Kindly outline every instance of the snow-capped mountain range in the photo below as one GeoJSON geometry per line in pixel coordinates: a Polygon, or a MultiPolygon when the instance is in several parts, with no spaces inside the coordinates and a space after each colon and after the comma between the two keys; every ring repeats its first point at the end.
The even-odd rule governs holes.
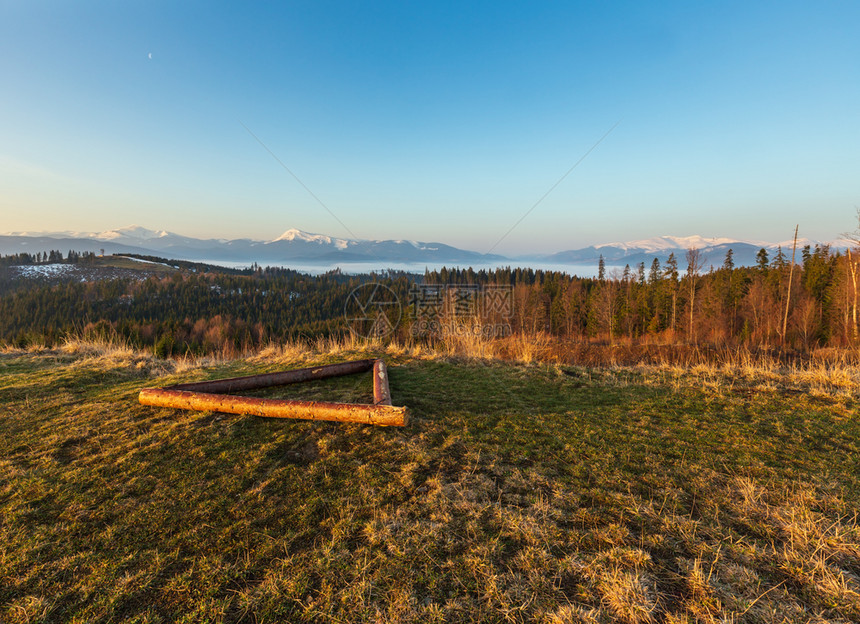
{"type": "Polygon", "coordinates": [[[152,230],[134,225],[101,232],[11,232],[0,235],[0,253],[5,255],[22,252],[34,253],[55,249],[65,253],[69,250],[114,253],[134,253],[146,255],[166,256],[175,259],[276,264],[301,263],[329,264],[363,262],[378,264],[391,263],[437,263],[442,262],[463,264],[503,260],[503,256],[482,254],[435,242],[423,242],[408,240],[362,240],[338,238],[291,229],[271,240],[235,239],[196,239],[161,230],[152,230]]]}
{"type": "Polygon", "coordinates": [[[723,244],[732,244],[738,242],[747,242],[751,244],[757,244],[761,247],[770,244],[764,242],[742,241],[726,238],[708,238],[700,236],[677,237],[673,236],[662,236],[654,238],[624,242],[615,242],[598,245],[599,249],[604,247],[651,252],[659,252],[669,250],[686,249],[693,248],[702,249],[717,246],[723,244]]]}
{"type": "MultiPolygon", "coordinates": [[[[721,265],[728,249],[732,249],[736,265],[755,264],[757,251],[763,247],[772,255],[780,245],[785,253],[790,254],[792,240],[776,243],[725,238],[663,236],[635,241],[609,243],[550,254],[511,258],[459,249],[442,243],[407,240],[363,240],[340,238],[290,229],[270,240],[234,239],[199,239],[133,225],[103,232],[11,232],[0,235],[0,254],[31,253],[56,249],[64,253],[68,250],[152,255],[178,259],[281,265],[298,264],[336,265],[340,263],[398,263],[466,265],[510,262],[539,268],[541,264],[596,265],[601,255],[607,265],[632,266],[644,261],[648,266],[656,256],[662,263],[673,252],[683,268],[686,249],[697,248],[705,259],[705,265],[721,265]]],[[[818,241],[799,239],[798,246],[822,244],[818,241]]],[[[835,246],[844,246],[843,241],[836,241],[835,246]]]]}
{"type": "MultiPolygon", "coordinates": [[[[733,251],[733,260],[736,266],[751,265],[756,263],[756,256],[760,249],[765,248],[771,258],[780,248],[787,257],[791,255],[793,240],[772,243],[758,240],[745,240],[725,238],[709,238],[696,235],[686,237],[664,236],[634,241],[610,243],[573,250],[564,251],[542,257],[546,261],[565,264],[588,264],[599,261],[601,256],[608,265],[621,265],[628,264],[632,267],[642,262],[649,266],[655,257],[661,262],[665,262],[669,255],[674,253],[680,267],[684,267],[686,251],[692,248],[698,249],[706,267],[712,265],[716,267],[721,266],[729,249],[733,251]]],[[[797,238],[798,261],[803,247],[827,244],[840,248],[846,246],[844,241],[826,243],[805,238],[797,238]]]]}

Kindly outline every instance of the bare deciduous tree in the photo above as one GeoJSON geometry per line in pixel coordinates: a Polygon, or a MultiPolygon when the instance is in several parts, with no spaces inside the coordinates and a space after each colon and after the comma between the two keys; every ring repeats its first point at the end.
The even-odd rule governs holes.
{"type": "Polygon", "coordinates": [[[816,330],[817,320],[817,307],[814,299],[808,297],[804,297],[795,306],[791,315],[791,322],[795,330],[796,334],[802,342],[804,350],[808,350],[816,330]]]}
{"type": "Polygon", "coordinates": [[[601,283],[598,288],[595,299],[596,307],[596,315],[601,329],[605,329],[608,333],[610,344],[614,344],[614,330],[615,316],[617,312],[617,294],[620,286],[616,276],[612,276],[601,283]]]}

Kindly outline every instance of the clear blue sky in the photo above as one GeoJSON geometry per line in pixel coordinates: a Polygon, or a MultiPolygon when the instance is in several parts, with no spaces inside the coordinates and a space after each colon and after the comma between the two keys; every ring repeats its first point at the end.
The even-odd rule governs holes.
{"type": "Polygon", "coordinates": [[[434,240],[485,252],[616,122],[622,122],[495,250],[502,253],[564,250],[589,244],[665,235],[701,235],[776,240],[789,238],[797,222],[806,237],[829,240],[854,227],[860,195],[860,5],[856,2],[403,2],[270,2],[266,3],[0,0],[0,230],[108,229],[133,223],[194,236],[272,238],[291,227],[340,236],[434,240]],[[349,229],[343,227],[242,127],[244,123],[349,229]]]}

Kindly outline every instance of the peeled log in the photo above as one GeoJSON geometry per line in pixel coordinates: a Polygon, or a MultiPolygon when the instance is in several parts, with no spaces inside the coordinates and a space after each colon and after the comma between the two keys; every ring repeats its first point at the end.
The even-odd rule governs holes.
{"type": "Polygon", "coordinates": [[[376,359],[373,365],[373,379],[374,401],[375,405],[392,405],[391,397],[386,365],[382,359],[376,359]]]}
{"type": "Polygon", "coordinates": [[[406,407],[396,407],[389,404],[373,405],[290,400],[279,400],[204,393],[172,389],[148,388],[142,390],[139,395],[139,402],[144,405],[202,411],[207,411],[275,418],[286,418],[349,422],[386,426],[404,426],[408,424],[408,411],[406,407]]]}
{"type": "Polygon", "coordinates": [[[266,388],[270,387],[323,379],[368,371],[374,367],[374,363],[382,360],[365,359],[356,361],[298,369],[288,371],[208,381],[178,384],[168,388],[178,390],[191,390],[197,392],[222,393],[228,393],[266,388]]]}
{"type": "Polygon", "coordinates": [[[365,359],[357,361],[227,379],[179,384],[162,388],[146,388],[139,393],[140,404],[162,407],[252,415],[264,417],[305,419],[363,423],[384,426],[405,426],[408,422],[407,408],[392,406],[386,366],[382,360],[365,359]],[[364,372],[372,369],[374,405],[291,400],[280,400],[238,396],[232,393],[364,372]]]}

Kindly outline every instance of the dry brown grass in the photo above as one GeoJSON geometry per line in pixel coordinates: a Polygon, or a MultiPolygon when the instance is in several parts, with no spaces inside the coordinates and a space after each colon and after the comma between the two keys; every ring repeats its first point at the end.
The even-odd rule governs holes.
{"type": "MultiPolygon", "coordinates": [[[[490,339],[465,332],[438,341],[394,340],[371,340],[348,334],[338,337],[270,343],[259,349],[240,353],[232,349],[209,356],[181,356],[166,360],[134,348],[117,336],[101,337],[70,335],[55,349],[36,343],[22,349],[7,345],[0,346],[0,353],[59,354],[72,357],[78,364],[99,362],[108,367],[128,367],[155,373],[181,373],[239,360],[255,363],[294,366],[323,358],[335,359],[386,356],[397,359],[500,362],[505,361],[526,364],[551,364],[560,367],[576,364],[583,345],[564,345],[548,334],[529,336],[520,334],[499,339],[490,339]]],[[[590,378],[600,374],[600,370],[613,371],[606,381],[617,384],[630,382],[624,371],[642,381],[675,388],[699,386],[711,389],[716,393],[738,391],[801,393],[816,397],[834,397],[847,400],[860,399],[860,363],[857,352],[847,350],[823,349],[811,352],[808,357],[785,360],[770,353],[754,353],[745,349],[691,350],[685,358],[655,357],[649,362],[630,365],[623,363],[630,360],[611,345],[590,345],[588,361],[603,360],[603,366],[582,368],[590,378]]]]}
{"type": "Polygon", "coordinates": [[[36,355],[52,355],[65,359],[71,368],[114,370],[119,369],[133,371],[150,376],[178,374],[222,364],[235,358],[214,355],[202,356],[180,356],[168,359],[156,357],[151,351],[136,349],[126,341],[116,335],[102,336],[73,335],[66,336],[61,343],[54,347],[48,347],[43,344],[31,344],[23,348],[6,345],[0,346],[0,352],[9,355],[23,354],[36,355]]]}
{"type": "Polygon", "coordinates": [[[745,348],[717,350],[688,349],[686,353],[677,350],[671,358],[659,353],[646,356],[637,356],[611,345],[566,345],[546,334],[527,336],[520,334],[500,339],[489,339],[465,333],[450,337],[434,346],[422,348],[414,343],[398,347],[389,342],[387,349],[418,357],[436,358],[442,357],[484,361],[505,361],[529,364],[581,365],[591,368],[635,372],[662,384],[681,385],[703,385],[717,391],[740,389],[771,392],[795,392],[820,397],[860,398],[860,359],[857,352],[850,350],[819,349],[802,358],[781,357],[771,352],[755,353],[745,348]]]}
{"type": "Polygon", "coordinates": [[[817,397],[838,397],[852,400],[860,398],[860,370],[849,353],[841,358],[816,358],[788,363],[769,357],[753,357],[749,352],[741,351],[734,354],[727,354],[723,359],[708,363],[699,362],[688,365],[667,363],[655,365],[641,365],[633,368],[647,377],[657,379],[659,383],[668,383],[674,385],[700,384],[718,391],[749,390],[753,391],[801,393],[817,397]]]}
{"type": "MultiPolygon", "coordinates": [[[[431,350],[419,344],[384,344],[354,339],[270,345],[243,362],[208,359],[161,360],[114,341],[71,341],[51,352],[4,356],[4,456],[0,453],[0,501],[8,511],[0,554],[2,616],[13,622],[62,620],[63,612],[94,620],[185,621],[542,622],[860,622],[860,541],[850,463],[833,449],[853,449],[849,402],[754,392],[761,383],[784,389],[792,371],[745,361],[742,368],[657,366],[595,370],[535,361],[547,343],[523,344],[521,365],[503,364],[469,350],[431,350]],[[392,368],[396,398],[415,410],[415,425],[405,432],[313,423],[267,423],[248,418],[150,410],[133,401],[144,376],[220,376],[381,354],[402,364],[392,368]]],[[[835,376],[834,388],[846,388],[852,378],[835,376]]],[[[339,392],[353,392],[343,379],[339,392]]]]}
{"type": "MultiPolygon", "coordinates": [[[[499,339],[490,339],[465,332],[434,342],[383,340],[371,340],[348,334],[343,336],[306,341],[299,340],[269,344],[259,349],[239,354],[233,351],[199,357],[185,356],[166,361],[151,357],[144,351],[135,350],[118,337],[67,337],[57,349],[32,344],[22,351],[35,354],[56,351],[65,354],[141,368],[152,368],[158,359],[157,369],[179,373],[237,359],[260,363],[295,365],[320,358],[369,357],[383,354],[393,358],[408,359],[467,361],[507,361],[525,364],[576,364],[575,351],[565,351],[556,338],[545,334],[528,337],[520,334],[499,339]]],[[[675,386],[702,385],[718,391],[742,389],[770,392],[795,392],[824,397],[833,396],[849,399],[860,399],[860,362],[855,351],[824,349],[812,352],[805,358],[786,361],[769,353],[754,353],[746,349],[715,351],[692,351],[686,359],[658,358],[656,362],[627,365],[625,357],[617,357],[612,346],[603,346],[605,364],[602,368],[614,371],[629,371],[657,383],[675,386]]],[[[1,352],[14,353],[23,350],[4,345],[1,352]]]]}

